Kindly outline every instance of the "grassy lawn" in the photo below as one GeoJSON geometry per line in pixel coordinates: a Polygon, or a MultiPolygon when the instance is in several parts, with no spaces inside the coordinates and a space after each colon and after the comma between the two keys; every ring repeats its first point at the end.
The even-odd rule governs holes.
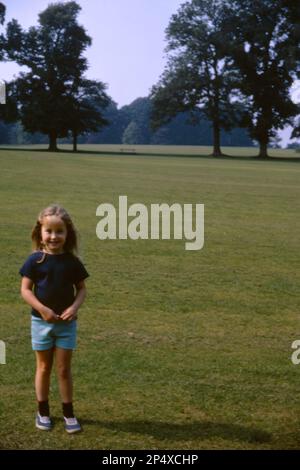
{"type": "Polygon", "coordinates": [[[300,166],[297,162],[202,158],[123,155],[52,153],[18,150],[0,150],[1,231],[0,340],[6,341],[7,365],[0,365],[0,449],[295,449],[300,447],[300,367],[291,363],[292,341],[300,339],[299,306],[300,166]],[[53,375],[50,404],[56,425],[50,434],[35,430],[34,357],[30,344],[29,309],[20,298],[18,270],[30,251],[30,230],[40,209],[52,202],[58,202],[69,210],[81,235],[81,256],[91,276],[88,282],[88,297],[80,312],[78,345],[73,364],[76,412],[84,427],[84,432],[70,437],[64,432],[57,382],[53,375]],[[129,204],[138,202],[150,207],[150,203],[205,203],[205,245],[201,251],[184,251],[184,240],[98,240],[95,231],[98,220],[95,214],[98,204],[110,201],[117,209],[119,195],[127,195],[129,204]]]}

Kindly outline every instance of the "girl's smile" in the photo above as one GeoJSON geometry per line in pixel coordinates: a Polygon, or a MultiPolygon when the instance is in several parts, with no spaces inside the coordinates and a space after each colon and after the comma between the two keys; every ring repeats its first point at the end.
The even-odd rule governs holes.
{"type": "Polygon", "coordinates": [[[44,216],[41,229],[41,237],[45,251],[50,254],[60,254],[64,252],[64,245],[66,241],[67,235],[67,229],[64,221],[60,217],[53,215],[49,216],[44,216]]]}

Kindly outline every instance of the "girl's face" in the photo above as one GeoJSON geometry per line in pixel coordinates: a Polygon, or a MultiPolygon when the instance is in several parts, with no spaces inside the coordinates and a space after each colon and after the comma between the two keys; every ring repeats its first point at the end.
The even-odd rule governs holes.
{"type": "Polygon", "coordinates": [[[50,254],[60,254],[64,252],[64,245],[66,241],[67,235],[67,229],[64,221],[58,216],[53,215],[51,216],[45,216],[43,219],[41,229],[41,237],[44,247],[45,251],[50,254]]]}

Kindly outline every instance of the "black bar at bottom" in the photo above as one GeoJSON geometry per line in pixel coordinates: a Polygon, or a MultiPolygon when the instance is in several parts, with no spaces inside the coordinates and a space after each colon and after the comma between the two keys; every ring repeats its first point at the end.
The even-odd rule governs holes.
{"type": "Polygon", "coordinates": [[[243,451],[225,450],[215,451],[209,450],[205,451],[193,450],[100,450],[81,450],[67,451],[47,450],[43,451],[39,450],[17,450],[13,451],[9,450],[0,450],[0,462],[9,464],[18,463],[25,465],[30,463],[39,466],[52,465],[55,463],[64,464],[77,463],[75,464],[93,465],[93,469],[99,467],[106,468],[109,466],[114,465],[133,469],[148,466],[148,468],[162,466],[170,467],[187,465],[191,467],[205,469],[210,468],[214,465],[229,465],[229,468],[240,468],[241,465],[258,463],[268,465],[272,463],[273,467],[285,467],[296,458],[299,462],[300,450],[281,450],[243,451]]]}

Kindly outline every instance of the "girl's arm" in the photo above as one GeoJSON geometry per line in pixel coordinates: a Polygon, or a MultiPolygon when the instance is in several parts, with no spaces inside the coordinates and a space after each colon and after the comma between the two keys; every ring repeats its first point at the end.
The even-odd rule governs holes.
{"type": "Polygon", "coordinates": [[[76,294],[75,299],[72,305],[65,310],[60,317],[62,320],[66,320],[70,321],[76,319],[78,310],[82,304],[86,296],[86,288],[85,283],[84,281],[80,281],[80,282],[76,284],[76,294]]]}
{"type": "Polygon", "coordinates": [[[59,320],[59,316],[55,314],[55,312],[41,303],[36,297],[32,291],[33,283],[31,279],[24,276],[21,283],[21,295],[26,302],[34,309],[39,312],[44,320],[50,323],[55,322],[59,320]]]}

